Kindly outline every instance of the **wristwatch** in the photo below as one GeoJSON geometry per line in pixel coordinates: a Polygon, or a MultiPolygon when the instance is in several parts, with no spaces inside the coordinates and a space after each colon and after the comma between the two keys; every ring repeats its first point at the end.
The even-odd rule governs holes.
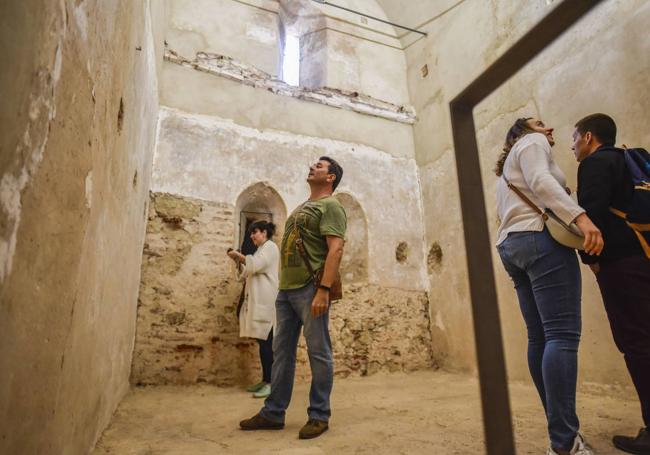
{"type": "Polygon", "coordinates": [[[328,286],[321,284],[320,285],[319,283],[318,288],[323,289],[329,292],[331,291],[331,288],[328,286]]]}

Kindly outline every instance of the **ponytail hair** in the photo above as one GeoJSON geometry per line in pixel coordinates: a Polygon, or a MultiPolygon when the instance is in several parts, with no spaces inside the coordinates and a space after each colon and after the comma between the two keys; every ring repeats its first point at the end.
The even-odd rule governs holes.
{"type": "Polygon", "coordinates": [[[528,134],[536,132],[527,124],[531,117],[517,119],[508,131],[502,151],[496,163],[494,170],[495,174],[500,177],[503,173],[503,168],[506,160],[514,144],[522,137],[528,134]]]}
{"type": "Polygon", "coordinates": [[[255,230],[259,230],[259,231],[267,233],[267,239],[270,240],[276,231],[276,227],[274,223],[267,221],[263,220],[259,220],[252,223],[249,228],[249,233],[251,233],[255,230]]]}

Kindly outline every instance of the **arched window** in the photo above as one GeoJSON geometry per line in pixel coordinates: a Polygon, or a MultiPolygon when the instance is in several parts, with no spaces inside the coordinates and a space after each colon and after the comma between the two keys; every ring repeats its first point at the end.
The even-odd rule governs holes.
{"type": "Polygon", "coordinates": [[[368,278],[368,231],[366,217],[364,212],[361,206],[353,196],[347,193],[337,193],[335,196],[343,206],[347,215],[347,224],[346,241],[344,249],[344,253],[341,264],[341,275],[344,283],[366,282],[368,278]]]}

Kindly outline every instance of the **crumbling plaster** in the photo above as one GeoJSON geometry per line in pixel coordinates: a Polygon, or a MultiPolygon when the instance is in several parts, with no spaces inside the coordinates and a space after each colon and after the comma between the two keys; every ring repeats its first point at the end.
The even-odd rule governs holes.
{"type": "MultiPolygon", "coordinates": [[[[143,257],[141,287],[138,309],[138,327],[131,381],[136,384],[189,384],[207,382],[223,386],[244,385],[259,380],[260,370],[256,341],[240,337],[236,313],[241,284],[235,278],[233,262],[225,255],[226,248],[231,245],[237,214],[233,205],[221,202],[213,202],[165,193],[153,193],[143,257]]],[[[426,292],[393,288],[380,284],[346,280],[343,299],[332,306],[330,320],[336,376],[372,374],[381,371],[411,371],[433,367],[426,292]]],[[[310,377],[305,344],[301,341],[297,362],[297,375],[302,381],[310,377]]],[[[356,271],[354,264],[345,263],[343,273],[356,271]]],[[[360,246],[358,235],[348,240],[357,250],[360,246]]]]}
{"type": "Polygon", "coordinates": [[[0,48],[9,63],[0,73],[2,135],[0,139],[0,271],[0,446],[0,454],[88,453],[127,389],[134,335],[139,271],[158,106],[156,79],[154,29],[150,15],[161,16],[154,3],[111,0],[36,2],[27,0],[0,3],[0,48]]]}
{"type": "MultiPolygon", "coordinates": [[[[453,7],[422,29],[430,34],[406,49],[409,71],[409,87],[419,120],[414,127],[416,156],[420,169],[427,246],[439,241],[443,254],[440,268],[431,272],[432,327],[445,327],[440,333],[449,345],[446,367],[474,370],[475,364],[461,220],[448,106],[449,101],[490,63],[555,5],[542,0],[535,0],[524,4],[516,2],[448,2],[453,7]],[[420,68],[428,63],[429,75],[423,78],[420,68]]],[[[537,116],[556,128],[555,158],[565,172],[571,187],[575,189],[577,167],[568,146],[574,121],[592,112],[605,111],[614,117],[619,126],[619,142],[649,147],[650,135],[645,121],[650,107],[650,98],[638,95],[650,89],[648,79],[650,44],[644,27],[650,17],[650,6],[647,2],[610,0],[604,2],[475,110],[484,187],[492,240],[497,228],[494,193],[496,178],[491,171],[508,128],[518,116],[537,116]]],[[[614,346],[595,280],[589,269],[583,267],[583,333],[580,355],[580,380],[583,386],[592,382],[628,386],[629,381],[622,358],[614,346]]],[[[495,253],[493,257],[498,288],[509,376],[514,379],[528,379],[525,330],[512,285],[495,253]]],[[[416,1],[412,7],[417,11],[428,2],[416,1]]]]}
{"type": "Polygon", "coordinates": [[[328,106],[413,125],[416,119],[414,109],[409,106],[402,106],[376,99],[364,94],[339,89],[323,88],[316,88],[312,89],[300,86],[292,86],[271,76],[256,68],[226,56],[202,52],[198,52],[195,58],[189,59],[180,55],[169,48],[165,53],[165,60],[174,63],[213,75],[225,78],[279,95],[292,97],[302,100],[322,104],[328,106]]]}

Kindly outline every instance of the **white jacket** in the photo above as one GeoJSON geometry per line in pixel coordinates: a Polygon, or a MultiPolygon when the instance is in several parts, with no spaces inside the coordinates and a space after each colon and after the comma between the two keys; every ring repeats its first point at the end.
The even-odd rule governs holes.
{"type": "Polygon", "coordinates": [[[275,324],[275,302],[278,292],[279,258],[279,250],[276,244],[269,240],[259,247],[254,254],[246,256],[246,263],[238,274],[238,279],[246,279],[245,290],[245,299],[239,315],[240,331],[240,336],[266,340],[275,324]]]}
{"type": "MultiPolygon", "coordinates": [[[[586,212],[565,191],[566,180],[564,175],[553,159],[550,145],[546,136],[540,133],[530,133],[518,140],[512,148],[504,164],[503,175],[526,196],[541,209],[549,208],[563,221],[569,225],[579,214],[586,212]]],[[[508,188],[504,178],[499,177],[496,190],[497,202],[497,215],[501,221],[497,234],[497,245],[503,242],[510,232],[534,231],[542,231],[544,227],[544,222],[541,217],[512,190],[508,188]]]]}

